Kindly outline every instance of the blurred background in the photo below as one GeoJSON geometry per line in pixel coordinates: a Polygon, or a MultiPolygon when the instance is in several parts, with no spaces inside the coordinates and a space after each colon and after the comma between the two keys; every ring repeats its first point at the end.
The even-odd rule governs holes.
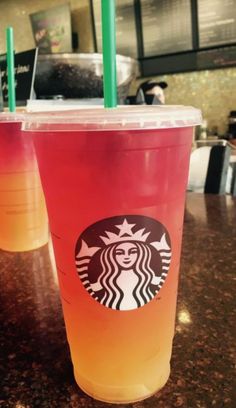
{"type": "MultiPolygon", "coordinates": [[[[205,120],[203,128],[199,130],[199,138],[225,136],[229,132],[229,124],[235,133],[236,93],[232,91],[236,86],[236,0],[223,1],[215,0],[117,0],[117,54],[137,60],[139,69],[132,67],[132,72],[128,72],[130,87],[124,93],[135,96],[140,83],[148,79],[167,82],[168,86],[165,90],[165,103],[191,105],[201,109],[205,120]]],[[[50,57],[42,56],[46,54],[71,53],[78,54],[101,53],[101,21],[99,0],[71,0],[66,3],[62,0],[36,0],[32,2],[25,0],[1,0],[0,27],[1,54],[5,53],[5,27],[11,25],[14,29],[16,54],[39,46],[39,62],[42,67],[50,57]],[[45,30],[50,34],[49,45],[45,39],[45,30]]],[[[100,96],[99,92],[95,96],[100,96]]]]}

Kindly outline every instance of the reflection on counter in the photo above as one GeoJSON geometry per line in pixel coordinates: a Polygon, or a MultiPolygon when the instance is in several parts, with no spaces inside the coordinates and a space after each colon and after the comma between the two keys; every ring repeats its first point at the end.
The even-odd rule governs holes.
{"type": "Polygon", "coordinates": [[[185,325],[188,324],[190,324],[192,322],[190,314],[188,310],[183,308],[183,309],[180,310],[177,317],[178,318],[178,322],[185,325]]]}

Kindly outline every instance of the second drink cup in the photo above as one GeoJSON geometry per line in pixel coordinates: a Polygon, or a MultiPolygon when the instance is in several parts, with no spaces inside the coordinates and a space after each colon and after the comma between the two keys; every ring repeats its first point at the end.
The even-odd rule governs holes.
{"type": "Polygon", "coordinates": [[[96,399],[116,403],[124,403],[136,401],[146,398],[162,388],[168,379],[170,371],[170,362],[174,329],[184,207],[190,153],[194,126],[201,123],[201,114],[197,109],[182,107],[135,106],[112,109],[97,108],[74,112],[65,112],[52,115],[48,114],[29,115],[24,125],[24,130],[33,136],[48,212],[57,265],[64,316],[76,381],[85,392],[96,399]]]}
{"type": "Polygon", "coordinates": [[[39,175],[37,163],[32,138],[24,136],[21,131],[22,122],[24,118],[24,113],[0,113],[0,220],[1,224],[0,233],[0,249],[11,251],[26,251],[38,248],[44,245],[48,242],[48,222],[44,196],[39,175]]]}

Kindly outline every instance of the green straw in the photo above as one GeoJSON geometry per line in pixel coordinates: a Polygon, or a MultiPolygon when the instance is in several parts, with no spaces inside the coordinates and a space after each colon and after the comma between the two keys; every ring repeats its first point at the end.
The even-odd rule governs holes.
{"type": "Polygon", "coordinates": [[[102,0],[101,2],[102,10],[101,8],[102,16],[102,33],[103,55],[103,79],[104,101],[104,107],[112,108],[117,106],[117,91],[116,68],[116,44],[115,21],[115,0],[102,0]]]}
{"type": "Polygon", "coordinates": [[[11,112],[15,112],[16,108],[15,86],[14,65],[14,45],[13,32],[13,28],[9,26],[6,30],[6,37],[7,53],[7,57],[8,87],[8,101],[9,111],[11,112]]]}

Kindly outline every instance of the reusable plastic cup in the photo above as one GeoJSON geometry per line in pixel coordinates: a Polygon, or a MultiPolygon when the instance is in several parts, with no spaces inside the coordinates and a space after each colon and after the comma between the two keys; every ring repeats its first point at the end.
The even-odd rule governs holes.
{"type": "Polygon", "coordinates": [[[1,226],[0,231],[0,248],[9,251],[25,251],[34,249],[40,247],[48,242],[48,224],[46,207],[35,155],[33,143],[31,137],[25,138],[21,132],[21,127],[24,113],[0,113],[0,222],[1,226]]]}
{"type": "Polygon", "coordinates": [[[190,107],[147,106],[123,107],[112,109],[93,109],[74,112],[64,112],[52,115],[46,113],[28,117],[23,128],[33,135],[47,206],[57,265],[66,328],[77,384],[88,394],[96,399],[116,403],[125,403],[140,400],[150,396],[163,387],[169,377],[171,352],[173,340],[185,194],[190,153],[194,126],[201,122],[200,111],[190,107]]]}

